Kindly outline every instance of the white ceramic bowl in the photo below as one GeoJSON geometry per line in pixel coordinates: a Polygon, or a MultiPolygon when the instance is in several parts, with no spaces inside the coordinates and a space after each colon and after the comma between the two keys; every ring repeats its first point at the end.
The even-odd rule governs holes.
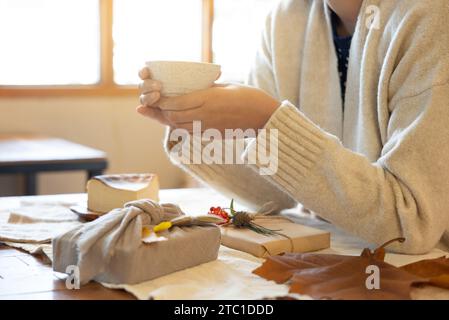
{"type": "Polygon", "coordinates": [[[216,64],[195,62],[177,61],[150,61],[145,64],[150,70],[152,79],[159,80],[162,84],[161,96],[174,96],[186,94],[198,90],[206,89],[212,86],[215,80],[219,77],[221,70],[221,66],[216,64]]]}

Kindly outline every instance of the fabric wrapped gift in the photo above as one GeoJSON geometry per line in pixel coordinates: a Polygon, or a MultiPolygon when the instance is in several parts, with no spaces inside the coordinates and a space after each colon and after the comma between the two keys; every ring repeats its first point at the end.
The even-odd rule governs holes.
{"type": "Polygon", "coordinates": [[[135,284],[217,259],[220,243],[220,229],[213,225],[191,226],[175,226],[159,234],[167,240],[147,244],[142,242],[142,230],[144,226],[154,226],[162,222],[182,216],[183,212],[177,206],[169,204],[160,205],[150,200],[140,200],[126,204],[123,209],[115,209],[94,221],[79,226],[53,239],[53,267],[55,271],[66,273],[73,272],[72,266],[78,266],[80,283],[85,284],[91,280],[114,284],[135,284]]]}
{"type": "Polygon", "coordinates": [[[330,233],[326,231],[321,230],[295,223],[284,217],[280,216],[257,216],[252,222],[258,225],[272,230],[276,230],[279,235],[263,235],[246,228],[238,228],[232,225],[222,227],[222,244],[231,248],[249,253],[257,257],[264,257],[281,254],[287,252],[307,252],[320,250],[330,247],[330,233]]]}

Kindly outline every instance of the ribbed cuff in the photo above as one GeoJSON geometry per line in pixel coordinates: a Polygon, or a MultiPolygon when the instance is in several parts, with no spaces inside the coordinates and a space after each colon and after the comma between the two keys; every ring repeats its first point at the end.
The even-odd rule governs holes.
{"type": "MultiPolygon", "coordinates": [[[[234,173],[239,169],[233,168],[236,164],[215,164],[209,153],[203,151],[207,146],[211,147],[211,143],[217,143],[223,147],[222,152],[222,162],[225,162],[224,156],[227,151],[234,148],[234,144],[228,145],[222,140],[211,141],[209,140],[205,141],[200,139],[196,141],[192,135],[189,136],[189,143],[182,143],[170,141],[170,137],[171,129],[167,128],[164,145],[168,156],[171,161],[186,172],[194,177],[203,184],[213,186],[218,189],[222,188],[227,189],[228,196],[237,198],[239,194],[242,198],[252,193],[248,189],[247,185],[238,180],[242,177],[234,173]],[[175,147],[178,155],[174,157],[175,147]],[[197,164],[195,159],[200,160],[197,164]],[[201,155],[201,159],[196,158],[201,155]]],[[[244,140],[240,140],[244,151],[248,143],[244,140]]],[[[254,194],[249,197],[254,199],[254,194]]],[[[243,163],[237,166],[243,167],[243,163]]]]}
{"type": "Polygon", "coordinates": [[[246,150],[249,141],[255,140],[255,138],[245,139],[232,139],[228,145],[225,140],[220,140],[214,141],[222,146],[222,155],[229,154],[234,154],[235,159],[232,163],[226,164],[226,160],[223,164],[216,164],[208,152],[202,152],[206,148],[211,146],[211,141],[202,141],[201,144],[191,142],[189,146],[187,143],[180,145],[178,142],[170,143],[168,132],[165,142],[165,147],[171,161],[178,166],[201,182],[212,187],[229,197],[235,199],[249,208],[257,210],[261,206],[269,201],[273,201],[278,205],[279,209],[290,208],[296,206],[296,202],[284,192],[273,185],[269,180],[262,176],[260,176],[244,163],[241,157],[243,151],[246,150]],[[171,152],[176,148],[189,148],[190,154],[190,159],[193,159],[193,151],[202,153],[201,164],[190,163],[183,158],[179,162],[179,157],[175,158],[171,152]],[[243,145],[237,149],[241,150],[239,154],[235,154],[235,148],[237,142],[243,145]],[[240,164],[236,164],[235,160],[240,160],[240,164]]]}
{"type": "Polygon", "coordinates": [[[336,146],[341,145],[338,138],[327,133],[316,125],[288,101],[284,101],[269,120],[263,130],[259,133],[257,138],[248,145],[244,155],[245,160],[254,168],[262,174],[266,174],[269,179],[285,188],[293,197],[298,190],[298,187],[304,183],[305,178],[317,173],[316,168],[327,162],[329,151],[333,150],[336,146]],[[272,163],[277,151],[277,167],[271,164],[271,168],[268,168],[266,158],[261,160],[260,154],[269,153],[272,163]]]}

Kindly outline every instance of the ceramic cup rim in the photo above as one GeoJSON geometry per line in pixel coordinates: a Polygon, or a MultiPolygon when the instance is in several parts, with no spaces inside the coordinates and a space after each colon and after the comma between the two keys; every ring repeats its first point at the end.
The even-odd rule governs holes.
{"type": "Polygon", "coordinates": [[[145,63],[148,67],[149,64],[187,64],[196,65],[201,66],[199,65],[206,66],[212,66],[216,67],[221,68],[221,65],[213,63],[205,62],[192,61],[172,60],[150,60],[145,62],[145,63]]]}

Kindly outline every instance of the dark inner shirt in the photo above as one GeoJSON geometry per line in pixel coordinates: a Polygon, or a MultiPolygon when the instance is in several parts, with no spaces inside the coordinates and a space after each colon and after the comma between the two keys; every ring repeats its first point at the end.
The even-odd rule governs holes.
{"type": "Polygon", "coordinates": [[[340,80],[341,95],[344,103],[345,99],[345,95],[347,78],[347,74],[349,58],[350,46],[351,46],[352,36],[340,37],[337,33],[337,28],[339,21],[338,17],[333,11],[332,13],[333,39],[337,55],[338,61],[338,69],[340,80]]]}

